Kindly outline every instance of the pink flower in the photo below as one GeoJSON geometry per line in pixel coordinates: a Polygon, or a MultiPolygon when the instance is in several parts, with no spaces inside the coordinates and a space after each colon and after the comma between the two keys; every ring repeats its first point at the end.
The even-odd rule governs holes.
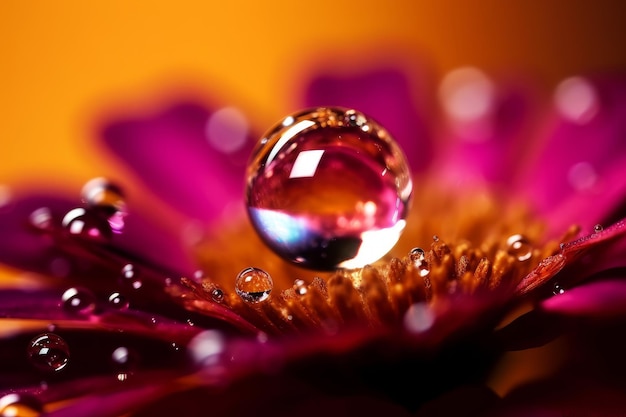
{"type": "Polygon", "coordinates": [[[404,150],[413,171],[413,204],[403,236],[388,256],[363,268],[330,272],[306,271],[282,260],[263,244],[244,217],[243,191],[246,162],[263,127],[249,128],[245,115],[235,108],[208,108],[203,102],[184,99],[165,104],[159,112],[106,116],[99,132],[103,142],[132,172],[113,181],[99,180],[83,189],[83,200],[22,189],[0,212],[0,261],[36,274],[6,285],[0,292],[1,337],[0,410],[6,415],[43,411],[52,416],[248,415],[258,413],[278,415],[454,415],[567,414],[583,409],[609,415],[625,406],[620,327],[626,319],[626,242],[624,235],[626,104],[626,78],[592,76],[567,79],[556,88],[553,98],[487,75],[475,68],[462,68],[444,77],[437,93],[427,88],[400,63],[348,76],[323,74],[311,81],[298,107],[339,106],[358,109],[384,125],[404,150]],[[503,376],[510,353],[557,344],[560,367],[514,386],[503,376]],[[233,285],[238,272],[253,265],[269,273],[274,283],[269,300],[254,306],[238,296],[233,285]]]}

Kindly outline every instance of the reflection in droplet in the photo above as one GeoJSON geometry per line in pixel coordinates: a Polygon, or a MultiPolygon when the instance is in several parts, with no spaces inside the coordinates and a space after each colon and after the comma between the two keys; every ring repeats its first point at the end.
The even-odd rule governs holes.
{"type": "Polygon", "coordinates": [[[88,289],[80,287],[72,287],[65,291],[62,296],[62,304],[64,309],[69,312],[86,315],[91,314],[95,311],[96,303],[96,299],[93,293],[88,289]]]}
{"type": "Polygon", "coordinates": [[[252,267],[250,267],[241,271],[236,278],[235,285],[236,293],[245,301],[249,303],[258,303],[268,299],[273,288],[273,282],[269,274],[261,269],[252,267]]]}
{"type": "Polygon", "coordinates": [[[107,220],[90,211],[83,208],[76,208],[69,211],[64,217],[62,221],[62,225],[67,232],[74,235],[95,239],[109,239],[112,235],[112,230],[107,220]]]}
{"type": "Polygon", "coordinates": [[[557,283],[556,282],[553,286],[553,294],[555,295],[559,295],[565,293],[565,289],[561,284],[557,283]]]}
{"type": "Polygon", "coordinates": [[[64,339],[53,333],[44,333],[32,339],[29,344],[27,351],[31,363],[39,369],[44,371],[55,372],[62,370],[68,363],[70,356],[69,348],[64,339]]]}
{"type": "Polygon", "coordinates": [[[124,310],[128,308],[129,306],[129,300],[122,294],[118,292],[115,292],[111,293],[108,299],[110,305],[115,308],[119,310],[124,310]]]}
{"type": "Polygon", "coordinates": [[[305,281],[301,279],[296,279],[293,286],[294,290],[297,295],[304,295],[308,292],[307,286],[305,281]]]}
{"type": "Polygon", "coordinates": [[[533,252],[533,248],[529,241],[528,241],[526,237],[520,234],[516,234],[511,236],[507,239],[507,251],[510,255],[514,257],[519,261],[525,261],[531,258],[533,252]]]}
{"type": "Polygon", "coordinates": [[[588,123],[598,113],[599,107],[599,103],[598,96],[594,87],[588,80],[582,77],[571,77],[562,81],[557,87],[554,94],[554,104],[561,117],[572,122],[580,124],[588,123]]]}
{"type": "Polygon", "coordinates": [[[425,257],[425,253],[423,249],[419,248],[413,248],[409,253],[409,257],[421,277],[427,277],[430,273],[425,257]]]}
{"type": "Polygon", "coordinates": [[[213,300],[214,301],[219,302],[223,301],[225,295],[223,291],[220,288],[216,287],[211,290],[211,296],[213,300]]]}
{"type": "Polygon", "coordinates": [[[128,213],[125,199],[123,191],[119,186],[104,178],[100,177],[91,180],[84,185],[81,193],[82,199],[88,206],[92,210],[107,220],[111,228],[114,233],[120,233],[124,230],[125,218],[128,213]]]}
{"type": "Polygon", "coordinates": [[[596,224],[594,227],[594,233],[598,233],[602,231],[603,231],[603,226],[600,224],[596,224]]]}
{"type": "Polygon", "coordinates": [[[292,115],[271,128],[258,144],[248,164],[247,175],[246,202],[249,216],[256,230],[267,245],[282,257],[301,266],[317,270],[351,269],[364,266],[381,258],[395,245],[404,229],[413,186],[409,167],[403,152],[384,128],[362,113],[352,109],[334,108],[308,109],[292,115]]]}
{"type": "Polygon", "coordinates": [[[434,322],[435,318],[434,314],[425,302],[419,302],[411,305],[404,315],[404,326],[409,332],[416,333],[423,332],[431,328],[434,322]]]}
{"type": "Polygon", "coordinates": [[[43,411],[43,406],[39,399],[32,395],[24,393],[12,393],[0,397],[0,417],[37,417],[41,415],[43,411]]]}

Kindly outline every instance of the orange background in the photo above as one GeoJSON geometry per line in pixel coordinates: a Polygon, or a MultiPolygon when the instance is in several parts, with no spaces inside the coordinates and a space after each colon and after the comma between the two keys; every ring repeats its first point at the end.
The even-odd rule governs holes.
{"type": "Polygon", "coordinates": [[[529,74],[549,89],[562,78],[585,70],[626,69],[626,19],[619,1],[556,1],[536,2],[520,0],[360,1],[318,0],[314,2],[258,1],[91,1],[43,1],[3,0],[0,4],[0,84],[1,144],[0,185],[15,185],[33,182],[76,188],[95,175],[107,175],[116,168],[93,147],[94,121],[103,108],[160,102],[164,95],[183,87],[194,89],[224,105],[237,105],[252,118],[252,123],[262,130],[293,109],[293,94],[320,56],[347,53],[366,56],[382,45],[398,54],[419,57],[429,63],[436,75],[462,65],[475,65],[487,71],[529,74]]]}

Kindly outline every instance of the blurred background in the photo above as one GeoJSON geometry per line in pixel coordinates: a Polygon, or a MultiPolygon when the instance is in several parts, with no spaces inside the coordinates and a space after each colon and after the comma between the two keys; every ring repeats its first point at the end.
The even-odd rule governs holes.
{"type": "Polygon", "coordinates": [[[329,67],[336,57],[344,69],[381,60],[381,52],[402,57],[423,67],[433,81],[455,68],[472,64],[490,74],[522,74],[544,89],[551,89],[563,78],[585,72],[626,70],[626,16],[623,1],[548,1],[544,2],[481,0],[468,1],[338,1],[292,2],[269,0],[260,2],[224,1],[108,1],[104,2],[3,0],[0,4],[0,109],[2,120],[0,124],[0,182],[6,195],[9,186],[47,183],[77,189],[88,177],[113,174],[118,167],[94,145],[94,123],[109,110],[162,105],[170,95],[189,90],[216,105],[236,105],[248,115],[256,131],[262,131],[294,109],[303,80],[308,80],[317,67],[329,67]]]}

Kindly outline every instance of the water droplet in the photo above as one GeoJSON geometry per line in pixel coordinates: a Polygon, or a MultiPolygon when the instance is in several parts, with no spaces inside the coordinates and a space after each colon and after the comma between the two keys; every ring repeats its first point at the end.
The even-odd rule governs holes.
{"type": "Polygon", "coordinates": [[[423,249],[419,248],[414,248],[410,251],[409,256],[410,260],[412,261],[414,266],[418,271],[420,276],[423,277],[429,275],[430,271],[427,263],[425,259],[425,253],[423,249]]]}
{"type": "Polygon", "coordinates": [[[194,327],[195,325],[195,324],[191,319],[187,319],[186,321],[187,323],[190,327],[194,327]]]}
{"type": "Polygon", "coordinates": [[[110,305],[119,310],[124,310],[128,308],[129,306],[129,302],[127,298],[122,294],[118,292],[114,292],[109,296],[108,300],[110,305]]]}
{"type": "Polygon", "coordinates": [[[225,339],[221,332],[214,330],[207,330],[195,335],[188,344],[188,348],[190,355],[196,364],[203,365],[210,365],[218,363],[220,355],[223,351],[225,346],[225,339]]]}
{"type": "Polygon", "coordinates": [[[511,235],[507,240],[507,244],[508,248],[507,251],[510,255],[514,257],[519,261],[525,261],[531,258],[533,249],[530,243],[523,235],[519,234],[511,235]]]}
{"type": "Polygon", "coordinates": [[[273,281],[268,273],[258,268],[251,267],[243,270],[237,276],[235,283],[235,289],[237,294],[245,301],[249,303],[258,303],[264,301],[269,298],[271,292],[273,287],[273,281]]]}
{"type": "Polygon", "coordinates": [[[598,233],[602,231],[603,231],[603,226],[600,224],[596,224],[594,227],[594,233],[598,233]]]}
{"type": "Polygon", "coordinates": [[[423,302],[419,302],[411,305],[404,315],[404,325],[407,330],[414,333],[419,333],[428,330],[432,325],[434,323],[435,317],[433,313],[427,304],[423,302]]]}
{"type": "Polygon", "coordinates": [[[54,226],[53,221],[52,213],[48,207],[42,207],[33,211],[29,217],[30,223],[36,228],[43,231],[48,231],[52,230],[54,226]]]}
{"type": "Polygon", "coordinates": [[[95,212],[99,214],[107,220],[111,228],[114,233],[120,233],[123,231],[125,218],[128,214],[123,190],[119,186],[104,178],[99,177],[91,180],[84,185],[81,192],[82,200],[95,212]]]}
{"type": "Polygon", "coordinates": [[[294,290],[297,295],[304,295],[307,293],[308,289],[305,281],[301,279],[296,279],[293,286],[294,290]]]}
{"type": "Polygon", "coordinates": [[[361,267],[382,257],[394,246],[403,231],[412,193],[411,173],[403,153],[387,131],[373,120],[358,111],[335,108],[318,108],[297,113],[284,120],[294,120],[286,125],[283,120],[272,128],[257,145],[247,168],[246,201],[249,215],[256,230],[270,248],[287,260],[311,269],[326,270],[361,267]]]}
{"type": "Polygon", "coordinates": [[[32,364],[41,370],[45,371],[54,372],[62,370],[68,363],[70,355],[69,348],[64,339],[53,333],[44,333],[33,338],[30,342],[27,350],[28,356],[32,364]]]}
{"type": "Polygon", "coordinates": [[[138,355],[133,351],[124,346],[120,346],[112,352],[111,358],[115,366],[118,371],[127,371],[131,370],[135,368],[138,362],[138,355]]]}
{"type": "Polygon", "coordinates": [[[64,217],[62,221],[62,225],[69,234],[96,239],[109,239],[112,235],[112,230],[107,220],[97,215],[93,212],[82,208],[76,208],[69,211],[64,217]]]}
{"type": "Polygon", "coordinates": [[[433,242],[439,242],[440,239],[438,235],[433,235],[433,242]]]}
{"type": "Polygon", "coordinates": [[[39,399],[32,395],[21,393],[11,393],[0,397],[0,417],[37,417],[41,415],[43,411],[43,407],[39,399]]]}
{"type": "Polygon", "coordinates": [[[565,293],[565,288],[558,283],[555,283],[553,286],[553,294],[555,295],[559,295],[565,293]]]}
{"type": "Polygon", "coordinates": [[[136,290],[141,288],[143,284],[140,278],[138,269],[134,265],[129,263],[124,266],[121,271],[121,281],[123,285],[128,286],[136,290]]]}
{"type": "Polygon", "coordinates": [[[68,312],[86,315],[91,314],[95,311],[96,303],[96,299],[92,292],[85,288],[77,287],[73,287],[68,289],[63,293],[62,298],[63,308],[68,312]]]}
{"type": "Polygon", "coordinates": [[[213,300],[217,302],[221,302],[224,298],[225,295],[223,291],[219,288],[216,287],[211,290],[211,296],[213,300]]]}

